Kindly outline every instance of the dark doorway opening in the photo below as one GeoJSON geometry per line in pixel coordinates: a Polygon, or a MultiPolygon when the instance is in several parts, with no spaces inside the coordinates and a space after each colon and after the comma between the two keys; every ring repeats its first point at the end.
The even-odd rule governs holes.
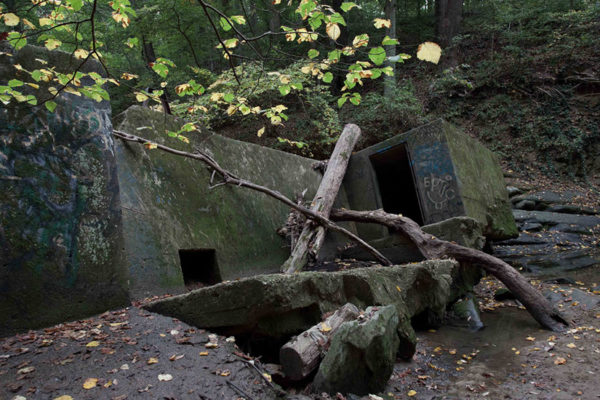
{"type": "Polygon", "coordinates": [[[186,287],[190,290],[208,285],[212,285],[222,281],[219,271],[217,262],[215,249],[180,249],[179,254],[184,281],[186,287]]]}
{"type": "Polygon", "coordinates": [[[405,144],[401,144],[372,155],[370,159],[376,174],[383,209],[387,212],[397,214],[401,214],[412,219],[420,225],[424,224],[413,173],[410,163],[409,155],[405,144]]]}

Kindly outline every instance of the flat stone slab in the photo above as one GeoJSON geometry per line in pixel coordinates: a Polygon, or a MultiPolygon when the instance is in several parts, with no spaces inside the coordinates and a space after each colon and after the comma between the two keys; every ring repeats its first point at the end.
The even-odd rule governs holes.
{"type": "Polygon", "coordinates": [[[191,325],[206,328],[223,328],[231,334],[248,332],[279,338],[295,334],[319,322],[323,314],[334,310],[347,303],[352,303],[358,307],[394,305],[401,320],[424,312],[443,315],[446,304],[456,299],[478,280],[480,271],[475,268],[460,267],[454,260],[435,260],[398,266],[361,268],[336,272],[302,272],[290,275],[282,274],[263,275],[222,283],[151,303],[145,306],[147,310],[176,318],[191,325]]]}
{"type": "Polygon", "coordinates": [[[537,222],[546,225],[556,225],[561,224],[572,225],[576,225],[587,229],[591,232],[600,230],[600,217],[588,215],[579,215],[541,211],[513,210],[513,216],[517,222],[537,222]]]}

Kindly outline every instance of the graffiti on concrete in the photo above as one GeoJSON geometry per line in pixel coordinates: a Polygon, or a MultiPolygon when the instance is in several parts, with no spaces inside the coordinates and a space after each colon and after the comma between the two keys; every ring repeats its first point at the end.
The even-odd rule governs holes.
{"type": "Polygon", "coordinates": [[[423,178],[423,185],[425,189],[425,196],[433,205],[436,210],[441,210],[447,205],[448,201],[456,197],[456,192],[452,185],[453,177],[449,174],[442,176],[437,176],[432,173],[428,176],[423,178]]]}

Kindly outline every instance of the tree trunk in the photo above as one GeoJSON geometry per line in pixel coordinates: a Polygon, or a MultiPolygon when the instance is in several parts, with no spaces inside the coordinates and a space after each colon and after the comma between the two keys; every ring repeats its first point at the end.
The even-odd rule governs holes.
{"type": "Polygon", "coordinates": [[[329,346],[329,342],[332,335],[344,322],[350,321],[355,319],[359,316],[360,312],[357,307],[350,303],[347,303],[324,321],[303,332],[284,345],[280,350],[280,363],[286,376],[290,379],[295,380],[301,380],[308,376],[312,371],[316,369],[329,346]]]}
{"type": "MultiPolygon", "coordinates": [[[[143,44],[142,49],[143,56],[146,62],[147,67],[150,69],[153,76],[153,82],[155,82],[154,75],[154,71],[151,70],[150,64],[156,61],[156,57],[153,46],[152,42],[147,42],[143,36],[142,40],[143,44]]],[[[166,91],[166,89],[160,97],[161,104],[165,113],[168,114],[172,114],[170,107],[168,96],[166,91]]]]}
{"type": "Polygon", "coordinates": [[[556,310],[552,306],[546,298],[537,290],[518,272],[514,268],[497,258],[483,252],[438,239],[433,236],[422,231],[418,224],[406,217],[387,213],[382,210],[367,211],[333,210],[331,214],[331,219],[339,221],[352,221],[383,224],[406,235],[417,247],[426,259],[454,258],[459,262],[479,265],[485,270],[499,279],[527,309],[534,318],[544,327],[554,331],[561,331],[569,322],[556,310]]]}
{"type": "MultiPolygon", "coordinates": [[[[347,124],[339,138],[331,157],[328,163],[327,168],[311,206],[311,210],[327,218],[332,208],[345,174],[352,151],[361,134],[360,128],[353,124],[347,124]]],[[[283,264],[282,269],[285,273],[293,273],[299,271],[306,265],[309,255],[316,256],[324,241],[326,233],[326,229],[321,225],[317,225],[310,220],[306,220],[301,234],[288,260],[283,264]]]]}
{"type": "MultiPolygon", "coordinates": [[[[392,68],[392,76],[384,75],[384,96],[387,101],[390,101],[396,89],[396,63],[393,61],[387,61],[386,64],[392,68]]],[[[390,20],[391,24],[390,28],[387,29],[386,34],[392,39],[396,39],[396,0],[387,0],[385,4],[385,17],[390,20]]],[[[387,57],[392,57],[396,55],[396,45],[385,46],[387,57]]]]}
{"type": "Polygon", "coordinates": [[[462,18],[463,0],[436,0],[435,5],[435,31],[437,40],[441,47],[448,50],[447,65],[452,66],[457,65],[457,50],[451,47],[452,40],[459,32],[462,18]]]}

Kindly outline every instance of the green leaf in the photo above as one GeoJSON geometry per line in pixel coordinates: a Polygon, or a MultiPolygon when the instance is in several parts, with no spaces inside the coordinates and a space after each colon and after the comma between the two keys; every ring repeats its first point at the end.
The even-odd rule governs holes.
{"type": "Polygon", "coordinates": [[[225,18],[221,17],[219,21],[219,23],[221,27],[224,31],[228,31],[232,29],[232,27],[228,21],[225,18]]]}
{"type": "Polygon", "coordinates": [[[300,82],[293,82],[295,83],[291,83],[291,87],[294,89],[299,90],[303,90],[303,84],[300,82]]]}
{"type": "Polygon", "coordinates": [[[353,2],[343,2],[340,7],[343,10],[341,11],[347,12],[353,8],[355,7],[360,8],[358,5],[353,2]]]}
{"type": "Polygon", "coordinates": [[[156,63],[153,63],[151,68],[152,68],[154,72],[158,74],[160,77],[165,78],[166,78],[169,72],[168,67],[165,65],[160,63],[154,62],[156,63]]]}
{"type": "Polygon", "coordinates": [[[338,49],[337,49],[330,51],[328,54],[328,59],[335,62],[339,61],[340,57],[341,57],[342,51],[338,49]]]}
{"type": "Polygon", "coordinates": [[[243,25],[246,24],[246,20],[245,20],[244,16],[239,15],[235,15],[229,17],[232,21],[239,25],[243,25]]]}
{"type": "Polygon", "coordinates": [[[21,33],[17,32],[10,32],[7,38],[11,46],[12,46],[16,49],[14,50],[19,50],[24,47],[27,43],[27,40],[21,33]]]}
{"type": "Polygon", "coordinates": [[[74,10],[74,11],[78,11],[82,8],[83,4],[83,0],[67,0],[67,1],[74,10]]]}
{"type": "Polygon", "coordinates": [[[322,24],[325,18],[325,14],[322,12],[316,12],[311,15],[309,19],[309,23],[311,27],[313,30],[317,30],[322,24]]]}
{"type": "Polygon", "coordinates": [[[376,65],[380,65],[384,62],[386,58],[386,54],[385,49],[382,48],[384,47],[376,47],[378,48],[373,48],[370,50],[368,55],[370,60],[376,65]]]}
{"type": "Polygon", "coordinates": [[[330,22],[333,23],[338,23],[342,25],[346,26],[346,23],[342,15],[336,12],[330,16],[330,22]]]}
{"type": "Polygon", "coordinates": [[[12,88],[17,87],[23,86],[24,83],[21,81],[16,79],[12,79],[8,82],[8,86],[12,88]]]}
{"type": "Polygon", "coordinates": [[[331,83],[333,80],[333,74],[330,72],[326,72],[323,76],[322,80],[326,83],[331,83]]]}
{"type": "Polygon", "coordinates": [[[26,98],[27,103],[31,105],[37,105],[37,98],[33,95],[27,95],[26,98]]]}
{"type": "Polygon", "coordinates": [[[347,97],[342,97],[338,99],[337,103],[339,108],[341,108],[346,101],[347,101],[347,97]]]}
{"type": "Polygon", "coordinates": [[[235,98],[234,94],[228,93],[224,95],[223,100],[227,102],[232,102],[235,98]]]}
{"type": "Polygon", "coordinates": [[[382,73],[381,69],[375,68],[373,69],[371,69],[372,74],[371,79],[378,79],[382,74],[382,73]]]}
{"type": "Polygon", "coordinates": [[[288,85],[281,85],[283,86],[279,86],[279,90],[282,96],[285,96],[290,93],[291,89],[292,88],[288,85]]]}
{"type": "Polygon", "coordinates": [[[138,46],[139,41],[138,38],[134,37],[130,38],[129,37],[125,43],[128,47],[132,48],[138,46]]]}
{"type": "Polygon", "coordinates": [[[45,102],[45,106],[50,112],[54,112],[57,106],[57,103],[51,100],[45,102]]]}
{"type": "Polygon", "coordinates": [[[361,98],[360,94],[358,93],[354,93],[352,97],[349,99],[352,104],[357,106],[358,105],[360,104],[361,98]]]}
{"type": "Polygon", "coordinates": [[[319,51],[315,49],[310,49],[308,52],[308,57],[312,59],[318,56],[319,55],[319,51]]]}
{"type": "Polygon", "coordinates": [[[386,35],[382,41],[382,45],[386,46],[389,45],[395,45],[399,44],[399,41],[396,39],[390,38],[390,37],[386,35]]]}

